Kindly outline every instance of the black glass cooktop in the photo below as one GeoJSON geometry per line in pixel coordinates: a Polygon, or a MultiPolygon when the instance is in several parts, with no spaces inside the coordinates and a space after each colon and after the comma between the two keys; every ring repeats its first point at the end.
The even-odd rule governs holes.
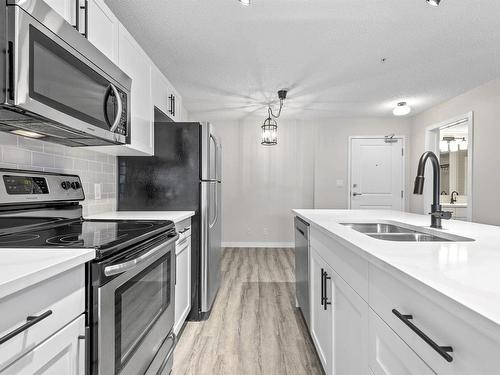
{"type": "MultiPolygon", "coordinates": [[[[25,221],[18,219],[20,225],[18,229],[27,226],[31,228],[11,233],[0,235],[0,248],[96,248],[99,257],[105,253],[116,251],[170,232],[175,232],[175,224],[170,221],[141,221],[119,220],[53,220],[47,223],[44,219],[29,218],[25,221]]],[[[0,228],[4,228],[5,224],[0,219],[0,228]]]]}

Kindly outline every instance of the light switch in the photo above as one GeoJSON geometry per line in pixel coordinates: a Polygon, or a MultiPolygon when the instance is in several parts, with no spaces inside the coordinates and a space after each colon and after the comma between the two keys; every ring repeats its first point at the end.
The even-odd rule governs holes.
{"type": "Polygon", "coordinates": [[[344,180],[340,179],[336,180],[336,186],[339,187],[343,187],[344,185],[344,180]]]}

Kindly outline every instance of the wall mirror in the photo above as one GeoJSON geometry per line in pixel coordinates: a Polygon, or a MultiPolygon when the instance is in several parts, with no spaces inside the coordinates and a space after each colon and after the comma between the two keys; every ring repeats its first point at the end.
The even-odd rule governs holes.
{"type": "Polygon", "coordinates": [[[452,212],[452,218],[459,220],[463,220],[472,221],[472,163],[473,129],[473,121],[472,112],[433,126],[429,128],[427,136],[429,149],[434,151],[439,157],[440,161],[440,202],[444,210],[452,212]]]}

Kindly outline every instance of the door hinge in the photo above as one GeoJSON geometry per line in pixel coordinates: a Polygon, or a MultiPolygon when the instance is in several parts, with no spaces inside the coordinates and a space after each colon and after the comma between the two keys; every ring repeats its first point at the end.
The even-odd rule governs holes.
{"type": "Polygon", "coordinates": [[[405,197],[404,196],[404,192],[405,191],[401,190],[401,198],[405,197]]]}
{"type": "Polygon", "coordinates": [[[404,148],[402,148],[401,151],[401,155],[404,156],[404,148]]]}

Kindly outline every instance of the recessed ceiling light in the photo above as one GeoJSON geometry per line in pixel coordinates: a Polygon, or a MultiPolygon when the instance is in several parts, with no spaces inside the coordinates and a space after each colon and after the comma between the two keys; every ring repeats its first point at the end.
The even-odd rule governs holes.
{"type": "Polygon", "coordinates": [[[411,111],[411,107],[406,104],[408,103],[404,102],[399,102],[395,108],[393,110],[393,114],[396,116],[403,116],[409,114],[411,111]]]}
{"type": "Polygon", "coordinates": [[[426,0],[428,4],[436,7],[439,6],[439,5],[441,1],[442,0],[426,0]]]}
{"type": "Polygon", "coordinates": [[[245,6],[249,6],[250,4],[250,0],[238,0],[239,2],[245,6]]]}
{"type": "Polygon", "coordinates": [[[45,135],[30,131],[21,129],[18,129],[11,131],[11,133],[22,136],[32,138],[41,138],[45,137],[45,135]]]}

